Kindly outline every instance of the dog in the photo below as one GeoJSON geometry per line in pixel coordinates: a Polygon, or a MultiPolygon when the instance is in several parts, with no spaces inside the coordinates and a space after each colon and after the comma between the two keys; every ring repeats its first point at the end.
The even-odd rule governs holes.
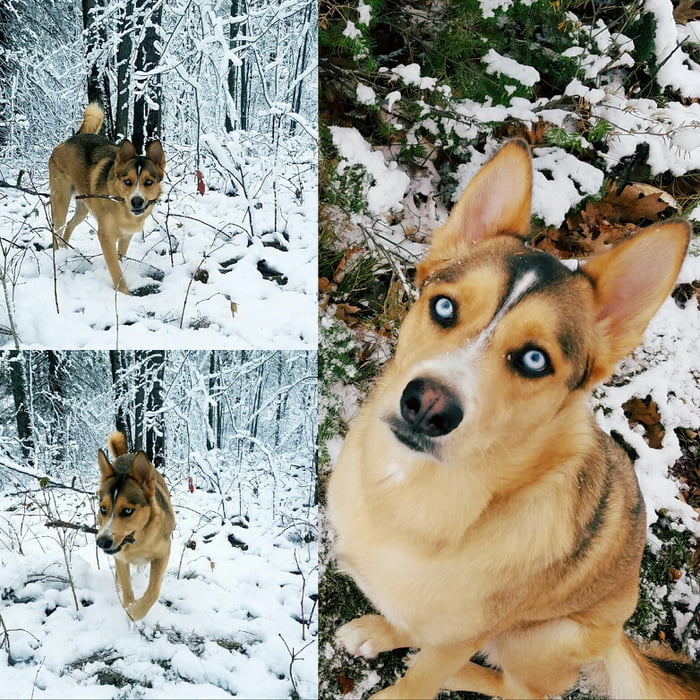
{"type": "Polygon", "coordinates": [[[415,277],[421,293],[401,325],[395,354],[349,430],[328,485],[328,509],[339,563],[381,613],[352,619],[337,631],[337,641],[352,654],[370,657],[394,648],[419,648],[408,671],[394,685],[375,694],[374,698],[433,698],[441,689],[469,691],[506,698],[532,698],[559,695],[576,683],[583,668],[595,677],[607,698],[700,698],[700,669],[666,653],[641,652],[625,635],[623,625],[637,607],[640,564],[646,537],[645,507],[632,465],[624,450],[598,428],[588,404],[593,387],[610,376],[616,364],[637,346],[648,323],[673,288],[689,242],[690,225],[677,219],[653,225],[573,271],[549,254],[528,247],[532,178],[531,159],[525,141],[509,141],[473,178],[443,227],[437,230],[415,277]],[[486,654],[488,667],[470,659],[486,654]]]}
{"type": "Polygon", "coordinates": [[[111,462],[102,450],[98,450],[98,462],[101,474],[99,494],[97,545],[106,553],[115,556],[116,581],[122,593],[123,606],[132,620],[142,619],[158,599],[162,581],[170,557],[171,535],[176,525],[168,489],[164,479],[155,469],[143,451],[128,453],[124,434],[114,431],[108,438],[108,446],[115,461],[111,462]],[[140,599],[135,599],[131,583],[130,565],[150,564],[150,575],[147,587],[140,599]]]}
{"type": "Polygon", "coordinates": [[[104,114],[100,106],[93,103],[85,109],[83,121],[75,135],[54,149],[49,159],[49,179],[51,208],[54,236],[54,248],[67,245],[75,228],[91,212],[97,221],[99,242],[115,289],[127,295],[129,291],[118,261],[126,255],[133,234],[142,231],[147,217],[161,193],[161,185],[165,171],[165,157],[160,141],[154,140],[147,146],[145,156],[139,156],[130,140],[125,140],[118,146],[99,134],[104,114]],[[74,192],[78,194],[74,215],[66,225],[66,220],[71,197],[74,192]]]}

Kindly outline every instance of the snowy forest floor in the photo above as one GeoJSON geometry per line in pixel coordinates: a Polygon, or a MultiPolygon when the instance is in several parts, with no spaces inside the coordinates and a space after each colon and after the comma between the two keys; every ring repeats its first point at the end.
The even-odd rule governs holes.
{"type": "MultiPolygon", "coordinates": [[[[231,176],[219,162],[204,171],[205,194],[198,194],[194,169],[166,145],[168,163],[163,197],[146,224],[144,234],[135,234],[123,268],[132,296],[115,293],[100,250],[91,216],[76,229],[70,247],[52,253],[49,199],[11,187],[0,188],[0,347],[86,349],[113,348],[315,348],[317,340],[316,320],[317,210],[315,153],[310,151],[277,168],[271,160],[249,158],[237,175],[247,188],[236,187],[231,176]]],[[[44,166],[21,181],[22,186],[42,193],[49,191],[44,166]]],[[[0,181],[17,182],[17,164],[1,163],[0,181]]],[[[224,159],[228,151],[217,143],[216,149],[224,159]]]]}
{"type": "MultiPolygon", "coordinates": [[[[0,493],[0,649],[0,670],[4,698],[115,698],[126,697],[211,698],[236,696],[246,698],[316,697],[317,691],[317,558],[315,514],[308,487],[290,488],[283,508],[273,506],[270,489],[246,490],[244,515],[236,510],[240,503],[222,502],[219,496],[199,490],[191,493],[185,480],[170,486],[177,521],[169,566],[162,586],[160,599],[144,620],[131,623],[122,607],[115,588],[112,559],[97,550],[94,536],[45,525],[52,518],[93,525],[94,498],[74,492],[49,489],[33,491],[6,486],[0,493]]],[[[146,585],[146,571],[134,575],[136,593],[146,585]]]]}

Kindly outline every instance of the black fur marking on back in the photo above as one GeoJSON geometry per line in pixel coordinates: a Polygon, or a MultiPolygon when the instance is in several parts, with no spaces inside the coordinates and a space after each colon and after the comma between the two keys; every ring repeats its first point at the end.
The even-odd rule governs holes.
{"type": "Polygon", "coordinates": [[[167,499],[165,495],[162,491],[160,487],[156,487],[155,495],[159,505],[163,511],[169,515],[171,514],[171,510],[167,499]]]}

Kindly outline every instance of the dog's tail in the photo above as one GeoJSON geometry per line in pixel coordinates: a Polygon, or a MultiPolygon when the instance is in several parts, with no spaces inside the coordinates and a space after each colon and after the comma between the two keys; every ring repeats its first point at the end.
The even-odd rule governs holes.
{"type": "Polygon", "coordinates": [[[116,458],[128,452],[125,435],[118,431],[114,431],[108,436],[107,441],[110,451],[113,457],[116,458]]]}
{"type": "Polygon", "coordinates": [[[102,125],[104,117],[104,112],[100,105],[96,103],[91,103],[85,108],[83,120],[78,130],[78,133],[86,133],[97,134],[99,131],[102,125]]]}
{"type": "Polygon", "coordinates": [[[608,653],[604,661],[609,681],[608,693],[610,698],[649,700],[655,699],[696,700],[700,697],[700,665],[692,663],[685,658],[662,647],[642,652],[626,635],[621,635],[619,641],[608,653]]]}

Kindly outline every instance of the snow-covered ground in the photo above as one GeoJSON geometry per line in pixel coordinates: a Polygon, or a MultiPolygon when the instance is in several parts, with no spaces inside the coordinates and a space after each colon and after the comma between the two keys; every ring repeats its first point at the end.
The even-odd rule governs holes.
{"type": "MultiPolygon", "coordinates": [[[[143,234],[135,234],[123,268],[129,289],[143,294],[130,296],[114,292],[100,249],[91,215],[77,228],[71,239],[71,247],[52,253],[48,198],[9,187],[0,188],[0,347],[40,349],[215,348],[239,349],[316,348],[317,221],[316,154],[310,151],[296,156],[297,165],[284,164],[276,171],[271,163],[254,162],[249,166],[248,198],[239,187],[236,192],[214,168],[203,171],[207,192],[198,194],[195,174],[173,159],[168,165],[163,196],[148,221],[143,234]]],[[[48,192],[45,171],[30,183],[27,177],[21,184],[39,192],[48,192]]],[[[6,165],[0,168],[0,179],[15,181],[16,173],[6,165]]]]}
{"type": "MultiPolygon", "coordinates": [[[[243,698],[317,697],[317,564],[315,512],[307,501],[313,493],[304,488],[289,488],[284,507],[273,504],[271,489],[262,489],[254,500],[249,490],[243,497],[246,517],[230,517],[236,506],[227,502],[228,519],[222,523],[220,501],[216,496],[197,489],[191,494],[185,481],[170,486],[177,521],[169,566],[162,585],[160,600],[142,621],[131,622],[121,606],[114,583],[112,558],[97,550],[94,536],[46,527],[49,515],[92,526],[90,498],[69,492],[46,491],[31,498],[12,486],[0,491],[0,694],[4,698],[212,698],[236,696],[243,698]],[[78,609],[69,580],[64,550],[68,558],[78,609]],[[68,543],[61,547],[59,536],[68,543]]],[[[146,586],[147,571],[139,571],[134,578],[136,595],[146,586]]]]}

